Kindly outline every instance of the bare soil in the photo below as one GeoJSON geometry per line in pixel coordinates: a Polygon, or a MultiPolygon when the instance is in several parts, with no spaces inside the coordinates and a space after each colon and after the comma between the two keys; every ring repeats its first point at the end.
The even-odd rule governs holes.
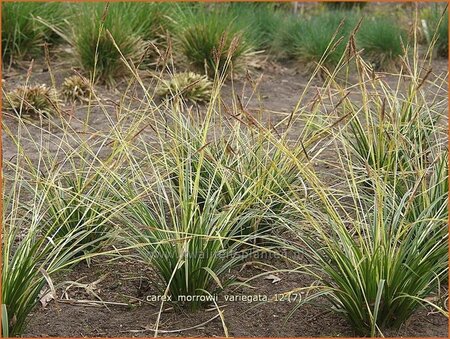
{"type": "MultiPolygon", "coordinates": [[[[30,317],[25,337],[47,336],[68,337],[152,337],[161,305],[157,302],[148,302],[152,296],[160,294],[155,287],[154,274],[147,266],[126,262],[107,263],[99,259],[89,267],[85,264],[78,265],[75,270],[61,280],[75,280],[87,284],[103,278],[95,287],[94,291],[99,298],[89,293],[83,288],[72,287],[67,290],[67,295],[62,296],[65,287],[60,290],[61,299],[50,303],[46,308],[38,307],[30,317]],[[102,305],[99,299],[105,302],[115,302],[129,305],[102,305]],[[88,304],[83,300],[94,300],[95,304],[88,304]],[[64,301],[65,297],[74,301],[64,301]]],[[[251,287],[229,288],[220,294],[217,303],[223,311],[224,324],[218,316],[217,310],[212,304],[205,310],[188,313],[175,309],[168,303],[163,304],[163,311],[160,318],[159,335],[173,337],[219,337],[225,335],[225,325],[230,336],[239,337],[357,337],[345,319],[331,310],[331,305],[325,300],[315,300],[311,303],[303,305],[288,318],[289,313],[295,308],[298,300],[305,298],[305,294],[299,294],[296,301],[279,298],[273,302],[259,301],[301,287],[309,286],[313,282],[311,278],[301,274],[275,273],[281,280],[275,283],[263,276],[250,282],[251,287]],[[230,298],[237,296],[238,301],[225,300],[226,296],[230,298]]],[[[400,330],[390,330],[384,335],[392,337],[447,337],[448,323],[446,318],[427,309],[423,309],[418,312],[400,330]]],[[[255,264],[237,268],[235,273],[245,279],[265,272],[263,266],[255,264]]],[[[286,264],[280,260],[271,260],[270,264],[282,269],[286,264]]]]}

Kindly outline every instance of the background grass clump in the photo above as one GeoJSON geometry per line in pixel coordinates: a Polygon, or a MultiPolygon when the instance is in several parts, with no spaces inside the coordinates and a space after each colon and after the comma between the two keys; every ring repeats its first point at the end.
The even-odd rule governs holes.
{"type": "Polygon", "coordinates": [[[406,32],[391,18],[387,17],[369,18],[363,21],[360,29],[357,35],[357,41],[360,48],[364,49],[365,58],[374,65],[376,70],[386,70],[395,68],[400,62],[401,58],[404,54],[404,47],[407,43],[407,39],[406,32]]]}
{"type": "Polygon", "coordinates": [[[448,9],[443,7],[438,4],[434,4],[431,8],[426,8],[422,10],[422,20],[423,29],[426,41],[429,45],[432,44],[434,45],[434,50],[436,55],[440,57],[448,57],[448,9]]]}
{"type": "Polygon", "coordinates": [[[235,16],[223,9],[211,9],[204,7],[199,7],[188,10],[184,10],[177,19],[176,30],[176,39],[183,54],[186,58],[188,62],[198,70],[205,71],[209,75],[213,77],[217,70],[221,73],[229,71],[228,65],[232,65],[233,68],[239,68],[241,60],[253,49],[245,34],[245,28],[241,26],[235,16]]]}
{"type": "Polygon", "coordinates": [[[241,21],[240,25],[245,28],[245,33],[247,37],[252,43],[257,50],[265,50],[272,54],[272,50],[276,36],[283,25],[283,18],[290,12],[284,8],[278,8],[277,3],[261,3],[237,2],[235,3],[230,3],[227,11],[237,18],[235,19],[241,21]]]}
{"type": "Polygon", "coordinates": [[[29,59],[43,54],[44,42],[51,44],[55,42],[56,36],[50,28],[36,20],[37,17],[41,18],[54,25],[60,25],[60,18],[66,15],[64,4],[56,2],[48,3],[14,2],[7,2],[2,4],[2,63],[9,64],[17,62],[25,59],[29,59]]]}
{"type": "Polygon", "coordinates": [[[130,26],[133,33],[141,38],[146,44],[146,49],[144,59],[140,65],[143,68],[148,68],[151,64],[156,62],[158,57],[165,52],[168,47],[168,43],[167,39],[173,19],[173,15],[176,11],[176,4],[160,2],[145,2],[141,3],[125,2],[119,2],[117,3],[111,3],[109,9],[112,18],[120,18],[127,23],[123,23],[130,26]]]}
{"type": "Polygon", "coordinates": [[[301,62],[307,66],[321,62],[324,66],[332,68],[336,66],[343,55],[350,33],[356,22],[355,17],[344,11],[337,11],[335,12],[326,12],[310,18],[291,18],[280,32],[278,47],[287,58],[293,58],[301,62]]]}
{"type": "Polygon", "coordinates": [[[126,62],[136,66],[142,60],[146,52],[147,46],[143,39],[135,30],[136,23],[127,14],[134,13],[130,10],[126,11],[119,6],[109,6],[101,4],[84,4],[76,18],[77,22],[73,29],[73,35],[69,40],[73,44],[77,61],[85,72],[96,81],[111,84],[115,82],[122,77],[130,74],[126,62]]]}

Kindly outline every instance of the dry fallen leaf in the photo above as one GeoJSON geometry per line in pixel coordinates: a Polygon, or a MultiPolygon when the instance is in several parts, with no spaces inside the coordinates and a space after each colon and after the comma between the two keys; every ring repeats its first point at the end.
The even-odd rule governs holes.
{"type": "Polygon", "coordinates": [[[267,276],[263,279],[272,280],[272,282],[273,284],[278,282],[282,279],[272,274],[271,274],[267,276]]]}

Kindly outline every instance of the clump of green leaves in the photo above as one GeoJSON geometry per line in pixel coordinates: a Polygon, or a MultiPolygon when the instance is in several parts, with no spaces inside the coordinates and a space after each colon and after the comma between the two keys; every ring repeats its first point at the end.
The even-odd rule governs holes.
{"type": "Polygon", "coordinates": [[[112,84],[118,79],[130,73],[126,63],[137,65],[142,59],[146,51],[147,47],[141,36],[135,32],[135,23],[128,20],[126,15],[118,10],[109,10],[108,7],[101,4],[83,4],[79,16],[76,17],[77,23],[73,29],[73,36],[69,38],[75,49],[77,59],[82,69],[90,75],[90,77],[101,82],[112,84]]]}
{"type": "Polygon", "coordinates": [[[176,34],[176,38],[182,52],[189,62],[198,69],[205,70],[209,75],[213,76],[217,70],[221,73],[226,72],[229,68],[228,66],[230,62],[234,68],[238,68],[244,56],[250,52],[252,48],[244,33],[244,28],[238,25],[236,18],[229,13],[223,10],[210,10],[203,8],[190,10],[184,10],[179,19],[177,17],[176,34]]]}
{"type": "Polygon", "coordinates": [[[406,42],[406,34],[403,29],[390,18],[384,17],[379,17],[363,21],[363,22],[357,36],[358,45],[364,50],[365,57],[372,62],[376,69],[383,69],[383,70],[395,68],[399,63],[404,53],[403,47],[406,42]]]}
{"type": "Polygon", "coordinates": [[[316,64],[320,62],[325,66],[333,68],[337,65],[343,54],[351,31],[356,22],[354,17],[346,12],[337,11],[335,12],[328,12],[309,18],[305,19],[294,16],[288,21],[286,25],[280,32],[278,44],[281,54],[289,58],[294,58],[307,65],[316,64]]]}
{"type": "Polygon", "coordinates": [[[38,56],[43,50],[43,46],[45,42],[53,42],[54,35],[49,27],[39,22],[36,18],[40,18],[57,25],[62,15],[65,15],[64,4],[55,2],[49,3],[13,2],[2,3],[2,62],[11,63],[22,60],[25,58],[30,58],[38,56]]]}
{"type": "Polygon", "coordinates": [[[351,230],[345,229],[344,219],[330,221],[328,214],[322,221],[328,220],[329,228],[323,223],[319,229],[328,231],[326,240],[322,235],[320,241],[323,245],[319,251],[314,245],[318,237],[311,237],[308,245],[312,250],[312,256],[326,278],[323,281],[330,291],[330,298],[335,308],[344,314],[358,333],[373,336],[387,328],[397,328],[409,318],[425,299],[435,292],[440,280],[444,279],[447,274],[447,239],[445,219],[438,218],[429,208],[422,210],[421,217],[412,222],[402,217],[409,209],[407,201],[411,198],[410,194],[398,197],[389,189],[382,189],[376,184],[376,196],[375,201],[356,200],[356,204],[365,209],[365,215],[358,214],[357,218],[351,221],[355,227],[351,230]]]}

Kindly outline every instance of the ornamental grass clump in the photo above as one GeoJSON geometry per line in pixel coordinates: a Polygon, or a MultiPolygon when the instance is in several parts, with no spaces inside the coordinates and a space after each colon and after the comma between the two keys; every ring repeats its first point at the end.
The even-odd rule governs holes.
{"type": "Polygon", "coordinates": [[[217,9],[208,10],[207,8],[201,7],[202,8],[186,9],[182,11],[175,28],[175,38],[176,42],[189,63],[193,65],[197,70],[205,71],[213,78],[216,72],[222,73],[226,73],[230,71],[229,66],[238,69],[246,55],[250,53],[252,49],[250,42],[246,38],[244,28],[238,25],[236,18],[225,11],[217,9]]]}
{"type": "Polygon", "coordinates": [[[78,101],[83,102],[88,101],[92,94],[92,86],[89,81],[89,80],[79,75],[74,75],[69,77],[65,78],[60,90],[61,94],[67,101],[71,101],[73,102],[78,101]]]}
{"type": "Polygon", "coordinates": [[[41,85],[28,85],[20,86],[5,95],[4,103],[6,108],[7,109],[12,111],[19,116],[37,118],[43,117],[48,118],[57,113],[59,109],[59,99],[57,93],[54,89],[43,84],[41,85]]]}
{"type": "MultiPolygon", "coordinates": [[[[44,183],[39,189],[38,195],[43,193],[46,205],[46,221],[42,224],[42,228],[48,233],[52,233],[52,239],[57,240],[66,238],[72,235],[87,234],[73,242],[84,249],[78,255],[84,255],[97,252],[104,246],[109,235],[113,233],[114,228],[109,221],[110,216],[112,213],[109,206],[113,206],[113,201],[108,193],[109,185],[103,183],[99,174],[80,171],[68,174],[59,174],[53,178],[54,180],[44,183]],[[98,240],[103,238],[103,242],[98,240]]],[[[71,242],[67,242],[67,246],[72,246],[71,242]]]]}
{"type": "MultiPolygon", "coordinates": [[[[239,228],[247,219],[237,214],[236,208],[220,209],[221,199],[220,188],[213,185],[215,181],[214,175],[208,183],[202,182],[202,188],[207,190],[201,194],[206,201],[201,202],[199,193],[202,167],[201,162],[197,171],[194,154],[198,150],[192,150],[192,157],[180,157],[175,164],[166,162],[167,154],[162,154],[156,159],[156,151],[150,148],[146,151],[151,151],[143,161],[147,164],[145,172],[140,165],[128,179],[125,188],[125,193],[120,196],[126,206],[118,219],[123,231],[121,239],[129,248],[135,248],[138,254],[138,260],[150,265],[154,268],[162,284],[161,295],[168,297],[171,303],[176,306],[193,310],[205,307],[214,302],[210,298],[217,294],[233,281],[232,277],[227,277],[226,273],[243,259],[244,255],[239,252],[238,245],[246,241],[246,239],[234,239],[229,235],[234,233],[233,228],[239,228]],[[179,175],[180,179],[176,189],[170,182],[171,178],[166,174],[173,170],[179,175]],[[156,180],[148,181],[148,172],[156,180]]],[[[226,184],[222,180],[221,185],[226,184]]]]}
{"type": "Polygon", "coordinates": [[[72,35],[67,38],[73,46],[75,50],[75,56],[82,69],[94,80],[109,84],[113,84],[118,80],[123,77],[130,74],[130,70],[126,65],[126,61],[137,66],[142,60],[147,49],[147,45],[139,34],[135,32],[134,21],[129,21],[123,12],[116,10],[109,10],[108,5],[96,4],[84,4],[80,9],[80,14],[73,19],[78,21],[73,29],[72,35]]]}
{"type": "Polygon", "coordinates": [[[115,215],[124,206],[114,197],[123,196],[123,189],[129,165],[126,151],[141,125],[141,120],[127,121],[126,128],[121,124],[124,120],[112,121],[101,100],[97,102],[98,114],[104,113],[107,124],[100,130],[89,124],[89,114],[83,121],[72,116],[66,120],[64,115],[45,124],[29,123],[14,115],[4,120],[2,126],[5,140],[13,145],[13,155],[4,161],[3,181],[2,236],[2,328],[4,337],[20,336],[24,332],[30,312],[40,303],[44,306],[58,297],[55,291],[60,287],[59,281],[53,280],[58,273],[72,269],[79,262],[101,255],[112,255],[104,248],[113,243],[117,244],[117,228],[114,222],[115,215]],[[94,129],[90,138],[79,130],[94,129]]]}
{"type": "MultiPolygon", "coordinates": [[[[290,166],[280,161],[273,146],[264,142],[264,136],[260,134],[259,147],[251,144],[257,142],[258,130],[256,126],[251,130],[237,124],[230,129],[226,123],[222,124],[224,135],[216,129],[223,117],[217,112],[218,97],[220,93],[216,84],[200,124],[190,109],[168,103],[163,111],[156,107],[147,110],[144,119],[151,117],[155,143],[137,136],[133,150],[129,152],[133,163],[124,185],[125,189],[117,198],[126,206],[117,217],[117,223],[122,229],[121,240],[129,248],[136,249],[136,259],[152,266],[162,284],[160,294],[171,298],[166,300],[181,308],[198,309],[214,303],[212,297],[235,281],[227,272],[254,252],[268,250],[271,246],[258,246],[256,239],[269,240],[271,236],[250,228],[263,218],[276,220],[275,205],[277,194],[282,195],[287,188],[279,173],[290,166]],[[264,169],[257,168],[262,164],[266,165],[264,169]],[[251,139],[252,132],[256,135],[251,139]]],[[[296,175],[288,172],[289,180],[296,175]]]]}
{"type": "MultiPolygon", "coordinates": [[[[185,180],[186,185],[181,186],[179,194],[171,197],[171,191],[162,185],[158,185],[152,189],[153,197],[144,198],[150,193],[141,188],[137,191],[130,188],[128,195],[124,196],[130,202],[121,220],[124,229],[123,240],[129,247],[136,248],[140,260],[154,268],[163,285],[161,295],[168,296],[175,306],[196,310],[212,303],[212,299],[207,299],[218,293],[233,281],[226,277],[226,273],[242,259],[237,248],[238,242],[231,243],[229,235],[234,227],[239,227],[245,220],[238,218],[232,209],[219,211],[217,205],[220,200],[217,192],[211,191],[207,197],[207,203],[201,209],[198,205],[195,196],[190,196],[188,184],[196,184],[185,180]]],[[[184,175],[190,175],[189,160],[183,164],[184,175]]]]}
{"type": "MultiPolygon", "coordinates": [[[[313,286],[299,288],[310,290],[309,300],[319,296],[326,296],[336,311],[345,316],[354,329],[361,335],[379,336],[388,329],[399,329],[422,305],[431,306],[448,318],[448,312],[430,300],[439,293],[441,282],[448,280],[448,172],[443,164],[447,162],[446,140],[435,122],[436,116],[446,111],[446,101],[439,99],[439,95],[447,96],[441,77],[423,72],[425,61],[419,61],[416,50],[411,52],[414,58],[405,60],[406,78],[404,73],[398,75],[398,83],[391,87],[381,78],[373,75],[371,66],[363,61],[359,51],[349,51],[355,60],[358,78],[356,84],[343,85],[342,81],[329,81],[323,91],[338,95],[331,124],[324,124],[320,131],[305,129],[305,136],[327,135],[329,142],[324,147],[334,149],[338,157],[337,164],[325,161],[329,168],[336,168],[336,174],[324,178],[322,172],[297,161],[297,171],[308,183],[308,199],[295,198],[290,206],[299,214],[304,222],[289,222],[292,231],[297,232],[300,245],[290,241],[290,247],[307,256],[309,265],[300,264],[298,269],[310,274],[317,280],[313,286]],[[346,93],[356,85],[361,91],[360,98],[351,97],[346,93]],[[424,92],[431,88],[437,93],[432,101],[424,92]],[[332,178],[340,179],[335,185],[332,178]]],[[[327,114],[318,110],[313,114],[327,114]]]]}
{"type": "MultiPolygon", "coordinates": [[[[349,122],[343,133],[352,156],[352,163],[355,167],[355,171],[362,175],[361,182],[370,187],[370,180],[366,181],[373,172],[383,176],[384,180],[391,184],[396,180],[397,182],[396,189],[404,193],[411,188],[416,179],[418,171],[428,166],[436,156],[435,149],[440,147],[441,142],[438,137],[441,132],[438,127],[442,120],[445,109],[440,101],[429,104],[421,93],[416,90],[417,84],[409,83],[409,91],[401,92],[397,89],[386,86],[375,89],[382,99],[376,100],[367,100],[363,108],[354,102],[345,103],[345,114],[349,114],[349,122]]],[[[438,87],[439,83],[434,83],[431,87],[438,87]]],[[[427,73],[420,76],[431,76],[427,73]]]]}
{"type": "Polygon", "coordinates": [[[305,19],[294,16],[289,20],[284,28],[279,33],[279,40],[277,44],[281,54],[289,58],[293,58],[312,68],[316,65],[320,64],[328,68],[335,68],[343,56],[348,39],[351,31],[357,23],[354,16],[347,12],[338,11],[334,12],[326,12],[317,16],[305,19]]]}
{"type": "MultiPolygon", "coordinates": [[[[428,304],[426,299],[435,293],[441,281],[445,280],[448,275],[446,219],[437,216],[428,208],[421,210],[421,217],[412,222],[403,217],[409,211],[408,201],[412,196],[409,192],[404,196],[397,197],[392,188],[380,188],[385,184],[375,184],[375,200],[367,201],[360,196],[352,201],[357,206],[356,217],[348,218],[338,217],[338,211],[327,208],[325,215],[314,213],[315,222],[307,211],[305,215],[319,233],[320,249],[317,245],[317,234],[305,238],[305,245],[309,247],[309,252],[322,276],[321,280],[328,297],[335,309],[343,314],[359,334],[375,336],[390,328],[397,328],[407,320],[422,304],[428,304]],[[354,227],[348,229],[350,222],[354,227]]],[[[438,210],[442,211],[446,207],[441,205],[438,210]]],[[[445,314],[444,310],[437,309],[445,314]]]]}
{"type": "Polygon", "coordinates": [[[357,43],[359,47],[363,49],[366,59],[372,63],[373,67],[377,70],[391,70],[397,68],[401,62],[401,59],[404,54],[404,47],[407,43],[407,39],[406,32],[395,22],[393,18],[385,17],[376,17],[369,19],[363,20],[361,27],[357,35],[357,43]]]}
{"type": "Polygon", "coordinates": [[[245,35],[253,44],[256,49],[267,50],[273,52],[274,43],[277,34],[284,24],[284,18],[289,12],[283,8],[277,8],[277,3],[239,2],[230,2],[226,11],[236,17],[242,27],[245,27],[245,35]]]}
{"type": "Polygon", "coordinates": [[[108,15],[113,18],[110,24],[106,23],[106,28],[112,32],[111,25],[118,20],[123,23],[122,27],[126,27],[127,32],[130,32],[142,39],[144,43],[139,42],[139,47],[145,50],[141,60],[139,60],[139,64],[140,68],[147,68],[156,62],[158,57],[165,52],[169,45],[167,39],[168,35],[168,31],[171,27],[172,18],[173,14],[176,10],[177,4],[160,2],[118,2],[109,4],[108,15]]]}
{"type": "MultiPolygon", "coordinates": [[[[69,232],[63,237],[55,237],[53,231],[60,226],[54,224],[45,231],[41,226],[49,222],[45,218],[45,205],[43,199],[35,197],[30,208],[23,207],[23,193],[19,193],[22,188],[15,186],[12,191],[7,193],[4,200],[4,206],[8,211],[3,215],[2,276],[2,305],[4,313],[2,314],[3,334],[11,336],[19,335],[24,331],[28,315],[39,302],[40,298],[50,292],[45,288],[49,278],[60,270],[69,268],[80,260],[87,259],[86,250],[105,238],[97,235],[93,235],[96,231],[96,227],[69,232]],[[87,238],[92,239],[84,244],[80,243],[87,238]],[[18,203],[12,202],[11,199],[21,199],[18,203]]],[[[18,185],[24,181],[17,181],[18,185]]]]}
{"type": "Polygon", "coordinates": [[[193,72],[181,72],[183,73],[178,73],[172,76],[170,80],[162,80],[157,91],[157,94],[163,97],[174,98],[178,96],[187,101],[194,103],[206,103],[210,100],[212,93],[212,82],[205,75],[201,75],[193,72]]]}
{"type": "Polygon", "coordinates": [[[43,47],[45,42],[52,43],[54,39],[54,35],[49,27],[35,19],[39,17],[58,26],[61,16],[65,15],[64,4],[55,2],[51,3],[11,2],[2,3],[2,62],[9,64],[22,61],[25,59],[29,59],[43,54],[43,47]]]}
{"type": "MultiPolygon", "coordinates": [[[[57,297],[53,288],[52,279],[57,272],[69,269],[82,260],[86,260],[96,254],[94,250],[110,237],[103,232],[99,232],[104,222],[100,222],[98,216],[91,213],[83,213],[83,224],[73,222],[69,228],[68,220],[63,220],[71,208],[80,203],[67,200],[63,203],[54,199],[55,195],[65,194],[54,187],[60,176],[56,168],[62,153],[66,162],[72,162],[76,157],[76,152],[64,137],[60,138],[37,126],[31,126],[18,119],[13,131],[4,122],[3,129],[6,136],[18,147],[15,156],[5,161],[4,179],[2,236],[2,328],[4,337],[21,335],[25,328],[28,315],[40,301],[44,304],[57,297]],[[53,138],[57,142],[55,147],[48,149],[48,138],[53,138]],[[29,149],[34,146],[36,150],[29,149]]],[[[90,198],[84,196],[83,206],[88,206],[98,193],[93,193],[90,198]]],[[[73,182],[79,179],[76,175],[72,175],[73,182]]]]}
{"type": "MultiPolygon", "coordinates": [[[[256,126],[250,126],[240,121],[231,124],[227,134],[216,138],[208,143],[206,147],[202,147],[202,127],[197,128],[194,121],[186,121],[181,125],[177,126],[177,137],[174,144],[168,144],[165,152],[166,156],[165,164],[168,164],[170,182],[177,193],[181,178],[176,169],[178,163],[183,159],[190,158],[192,168],[191,177],[184,180],[195,181],[193,175],[199,175],[199,185],[196,198],[200,209],[207,204],[207,198],[211,190],[217,193],[217,208],[221,211],[233,205],[242,217],[247,216],[247,222],[241,224],[241,228],[233,228],[234,236],[251,236],[255,239],[259,237],[264,238],[273,234],[278,227],[279,215],[284,212],[285,202],[293,189],[302,189],[304,183],[296,174],[295,167],[291,160],[281,152],[277,148],[264,133],[272,133],[268,131],[259,133],[255,130],[256,126]],[[202,149],[201,153],[196,150],[202,149]]],[[[299,148],[294,150],[300,157],[304,156],[303,150],[299,148]]]]}

